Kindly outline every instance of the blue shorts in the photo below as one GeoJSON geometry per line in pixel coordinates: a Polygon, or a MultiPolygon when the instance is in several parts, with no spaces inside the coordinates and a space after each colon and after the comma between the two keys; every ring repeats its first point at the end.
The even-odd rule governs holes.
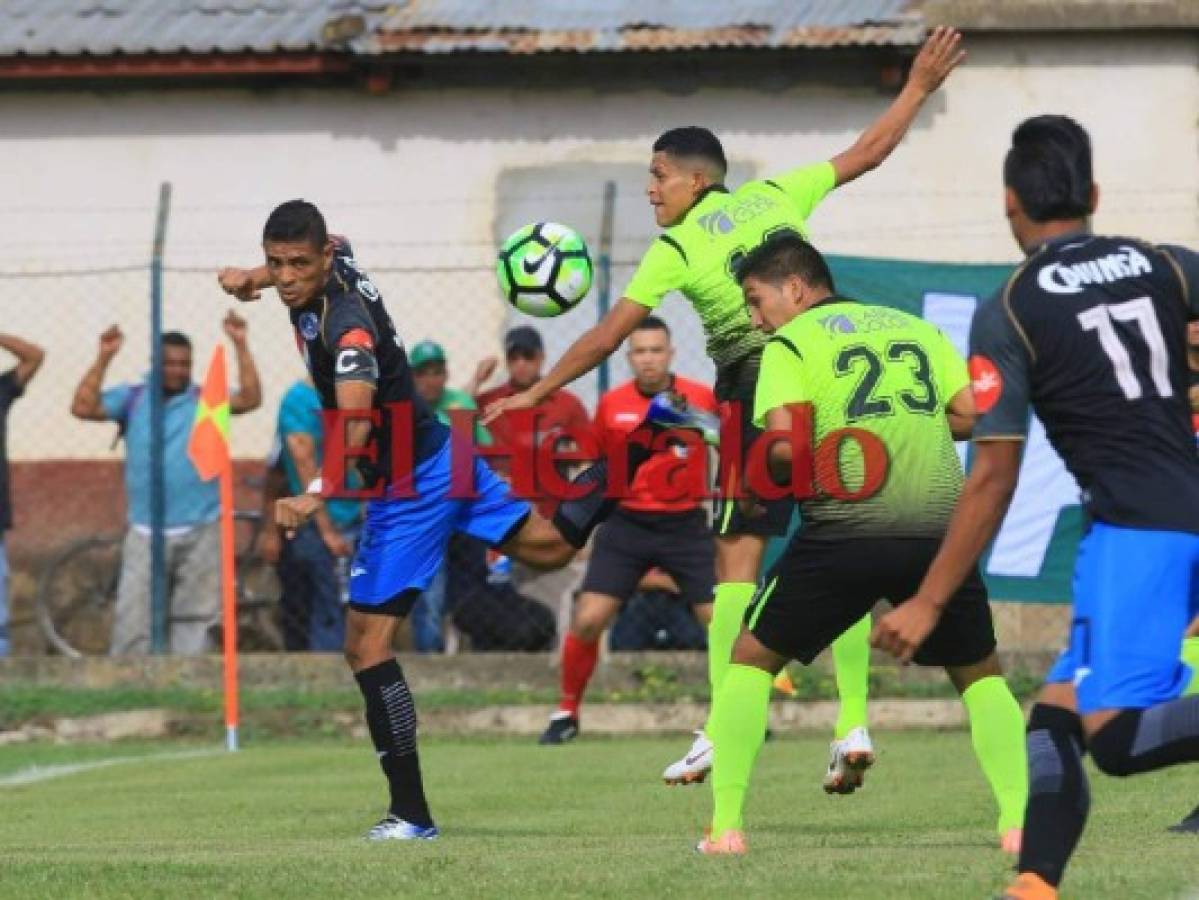
{"type": "Polygon", "coordinates": [[[368,502],[362,534],[349,573],[349,602],[367,606],[381,605],[407,591],[422,591],[428,588],[443,562],[449,537],[455,532],[464,532],[496,547],[513,534],[530,514],[530,504],[511,495],[509,486],[478,457],[473,460],[474,497],[451,497],[451,441],[447,440],[442,449],[416,467],[413,478],[414,497],[389,497],[368,502]]]}
{"type": "Polygon", "coordinates": [[[1095,522],[1080,543],[1074,573],[1074,615],[1067,649],[1062,652],[1045,680],[1050,683],[1074,683],[1080,714],[1108,709],[1144,709],[1178,697],[1190,680],[1192,670],[1179,659],[1183,636],[1199,605],[1199,535],[1170,531],[1130,529],[1095,522]]]}

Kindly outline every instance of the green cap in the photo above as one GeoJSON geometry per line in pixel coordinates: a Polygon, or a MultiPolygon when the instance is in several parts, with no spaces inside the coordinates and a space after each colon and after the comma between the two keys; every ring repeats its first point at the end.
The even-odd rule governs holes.
{"type": "Polygon", "coordinates": [[[408,355],[410,367],[416,369],[433,362],[446,362],[446,355],[442,345],[430,340],[423,340],[412,347],[408,355]]]}

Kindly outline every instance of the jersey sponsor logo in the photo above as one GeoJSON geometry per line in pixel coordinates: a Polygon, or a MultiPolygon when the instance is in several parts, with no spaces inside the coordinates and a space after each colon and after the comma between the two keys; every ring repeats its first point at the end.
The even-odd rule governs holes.
{"type": "Polygon", "coordinates": [[[315,313],[309,312],[305,312],[299,318],[298,325],[299,331],[305,340],[314,340],[318,336],[320,329],[320,325],[319,320],[315,313]]]}
{"type": "Polygon", "coordinates": [[[1082,292],[1087,285],[1103,284],[1151,273],[1153,268],[1147,257],[1133,247],[1125,245],[1120,247],[1119,251],[1094,259],[1071,264],[1051,263],[1040,268],[1037,279],[1039,287],[1047,292],[1057,294],[1076,294],[1082,292]]]}
{"type": "Polygon", "coordinates": [[[699,217],[698,221],[700,225],[709,235],[714,236],[717,234],[726,234],[732,231],[734,224],[731,218],[722,210],[708,214],[699,217]]]}
{"type": "Polygon", "coordinates": [[[817,321],[831,334],[843,334],[856,333],[858,329],[850,317],[844,314],[836,314],[821,318],[817,321]]]}
{"type": "Polygon", "coordinates": [[[969,360],[969,371],[972,381],[972,391],[977,411],[985,414],[993,408],[1001,396],[1003,384],[1001,376],[997,368],[990,359],[982,355],[972,355],[969,360]]]}
{"type": "Polygon", "coordinates": [[[631,422],[636,423],[641,421],[641,418],[638,414],[630,412],[621,412],[615,414],[613,418],[615,423],[626,423],[631,422]]]}

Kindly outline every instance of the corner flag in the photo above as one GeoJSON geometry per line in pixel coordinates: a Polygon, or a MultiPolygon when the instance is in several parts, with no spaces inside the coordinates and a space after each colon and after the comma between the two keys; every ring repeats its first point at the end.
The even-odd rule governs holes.
{"type": "Polygon", "coordinates": [[[201,479],[208,481],[215,477],[220,478],[220,514],[222,545],[221,573],[223,636],[224,683],[227,749],[234,752],[238,747],[238,720],[237,625],[235,591],[232,464],[229,436],[230,410],[224,348],[219,344],[214,352],[200,392],[193,427],[188,446],[188,455],[201,479]]]}

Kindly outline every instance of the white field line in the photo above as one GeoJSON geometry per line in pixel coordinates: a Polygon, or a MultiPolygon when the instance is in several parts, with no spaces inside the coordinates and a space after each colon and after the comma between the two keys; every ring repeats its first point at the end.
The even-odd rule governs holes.
{"type": "Polygon", "coordinates": [[[150,762],[175,759],[183,759],[213,756],[225,753],[225,750],[217,748],[200,749],[133,756],[114,757],[78,763],[42,765],[34,765],[26,767],[8,775],[0,776],[0,788],[26,785],[68,776],[79,773],[134,762],[150,762]]]}

